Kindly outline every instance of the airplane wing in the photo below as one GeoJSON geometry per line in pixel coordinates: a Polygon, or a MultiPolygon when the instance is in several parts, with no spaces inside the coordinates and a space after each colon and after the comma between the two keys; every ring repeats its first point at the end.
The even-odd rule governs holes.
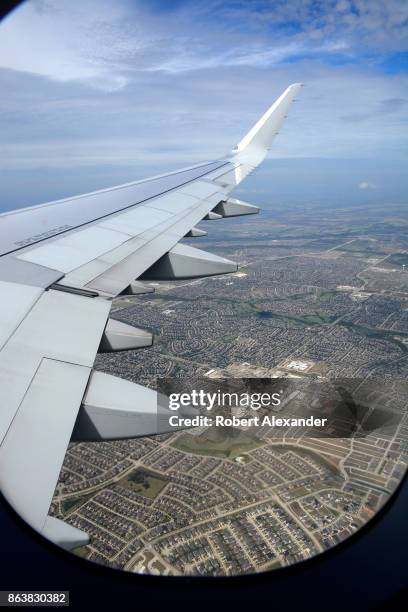
{"type": "Polygon", "coordinates": [[[259,208],[229,197],[230,192],[262,162],[301,85],[293,83],[277,100],[226,158],[196,165],[177,172],[0,215],[0,488],[7,501],[33,528],[54,542],[69,549],[88,542],[88,535],[47,515],[69,440],[114,439],[154,434],[167,430],[157,419],[157,411],[167,409],[154,391],[116,377],[92,371],[97,351],[128,350],[152,345],[152,334],[109,318],[112,298],[122,294],[135,295],[151,291],[142,281],[183,279],[236,272],[236,263],[181,243],[182,238],[205,235],[196,225],[202,220],[257,213],[259,208]]]}

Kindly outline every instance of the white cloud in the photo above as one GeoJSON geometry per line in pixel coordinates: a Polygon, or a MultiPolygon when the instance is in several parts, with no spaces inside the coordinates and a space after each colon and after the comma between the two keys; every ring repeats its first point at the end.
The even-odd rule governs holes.
{"type": "Polygon", "coordinates": [[[78,81],[106,91],[114,91],[127,85],[139,72],[160,71],[172,74],[237,66],[266,68],[295,60],[300,56],[326,58],[339,54],[355,60],[355,51],[363,45],[377,53],[383,47],[389,48],[393,44],[399,49],[408,31],[405,21],[408,17],[408,5],[398,0],[386,2],[357,0],[353,2],[326,0],[317,4],[306,0],[260,2],[260,6],[245,2],[231,4],[218,0],[211,0],[206,4],[187,3],[172,11],[149,11],[149,3],[101,0],[28,0],[3,22],[0,28],[0,67],[37,74],[62,82],[78,81]],[[295,31],[285,31],[286,23],[296,23],[295,31]]]}
{"type": "MultiPolygon", "coordinates": [[[[321,0],[317,3],[313,0],[276,0],[272,2],[266,1],[255,4],[242,0],[232,13],[237,20],[245,14],[246,21],[259,31],[273,24],[283,25],[294,22],[299,24],[302,31],[308,38],[312,32],[314,36],[335,36],[346,41],[349,47],[378,53],[382,51],[403,50],[407,48],[408,32],[408,3],[404,0],[321,0]]],[[[222,1],[219,6],[222,13],[222,1]]]]}
{"type": "Polygon", "coordinates": [[[66,2],[35,0],[29,0],[8,16],[0,26],[0,67],[46,76],[57,81],[66,82],[74,80],[86,82],[98,88],[114,90],[123,86],[126,82],[125,74],[114,70],[111,63],[120,52],[120,44],[111,26],[124,18],[124,4],[99,0],[97,4],[91,0],[66,2]]]}
{"type": "Polygon", "coordinates": [[[361,181],[358,186],[360,188],[358,189],[365,190],[376,189],[376,185],[374,183],[367,181],[361,181]]]}
{"type": "MultiPolygon", "coordinates": [[[[247,3],[230,3],[213,0],[206,3],[181,4],[181,8],[169,13],[141,10],[145,3],[101,0],[49,0],[45,3],[37,0],[25,4],[8,18],[0,28],[0,61],[7,70],[0,71],[0,128],[2,135],[1,161],[7,168],[112,164],[130,165],[134,159],[148,163],[196,161],[224,154],[236,143],[288,84],[297,81],[305,82],[306,86],[274,144],[271,155],[280,157],[373,158],[402,158],[407,136],[402,128],[408,96],[408,76],[383,74],[365,62],[340,66],[323,61],[337,52],[353,55],[350,36],[340,39],[336,32],[337,12],[332,21],[328,11],[321,17],[313,16],[312,3],[305,0],[274,2],[274,10],[266,14],[266,22],[254,8],[250,16],[247,3]],[[304,32],[267,34],[264,27],[283,23],[290,15],[301,22],[304,32]],[[327,35],[326,28],[332,23],[335,33],[327,35]],[[238,17],[230,6],[238,7],[238,17]]],[[[340,0],[337,11],[349,13],[351,4],[340,0]]],[[[358,15],[373,13],[370,2],[358,15]]]]}
{"type": "Polygon", "coordinates": [[[324,53],[328,54],[347,50],[347,44],[343,41],[329,42],[311,45],[302,40],[289,42],[281,46],[273,46],[269,43],[245,45],[224,50],[219,53],[204,55],[195,54],[188,51],[160,60],[145,69],[149,71],[159,71],[168,72],[173,74],[182,72],[244,66],[256,68],[269,68],[280,64],[295,57],[306,55],[312,56],[324,53]]]}

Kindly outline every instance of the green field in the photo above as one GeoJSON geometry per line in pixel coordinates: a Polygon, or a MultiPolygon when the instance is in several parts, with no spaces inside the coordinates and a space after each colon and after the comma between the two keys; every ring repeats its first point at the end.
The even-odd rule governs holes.
{"type": "Polygon", "coordinates": [[[142,468],[138,468],[133,470],[119,481],[119,484],[123,487],[128,489],[147,498],[154,499],[167,484],[167,480],[157,473],[142,468]]]}
{"type": "Polygon", "coordinates": [[[384,263],[385,268],[386,267],[395,268],[401,267],[401,269],[404,264],[407,268],[408,266],[408,253],[395,253],[390,256],[384,263]]]}
{"type": "Polygon", "coordinates": [[[75,510],[85,503],[90,499],[92,495],[83,495],[78,497],[73,497],[62,501],[61,506],[62,511],[64,516],[68,515],[75,510]]]}
{"type": "Polygon", "coordinates": [[[362,253],[366,255],[380,255],[384,256],[385,254],[377,240],[361,239],[356,239],[351,242],[340,247],[338,250],[343,252],[358,253],[362,253]]]}
{"type": "Polygon", "coordinates": [[[315,311],[314,314],[306,314],[302,316],[295,316],[280,314],[276,313],[272,311],[259,311],[259,309],[256,313],[256,317],[264,319],[277,319],[285,322],[289,326],[296,326],[294,327],[302,326],[323,325],[331,322],[331,317],[319,311],[315,311]]]}
{"type": "Polygon", "coordinates": [[[224,457],[232,459],[244,453],[254,449],[264,444],[264,442],[237,428],[222,428],[223,432],[215,431],[215,428],[204,431],[202,435],[196,436],[187,433],[179,436],[171,446],[182,451],[194,454],[218,457],[224,457]]]}
{"type": "MultiPolygon", "coordinates": [[[[408,352],[408,346],[404,343],[400,341],[395,338],[396,333],[392,331],[375,328],[371,328],[366,326],[356,324],[348,321],[343,320],[338,323],[342,326],[357,334],[370,338],[375,338],[385,340],[392,343],[400,348],[404,353],[408,352]]],[[[403,332],[398,332],[398,335],[404,337],[408,335],[403,332]]]]}

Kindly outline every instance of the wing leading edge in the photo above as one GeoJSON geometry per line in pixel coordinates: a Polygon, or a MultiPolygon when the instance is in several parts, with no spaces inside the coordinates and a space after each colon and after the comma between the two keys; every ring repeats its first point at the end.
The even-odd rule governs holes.
{"type": "Polygon", "coordinates": [[[293,84],[283,93],[225,159],[217,160],[151,179],[0,215],[0,287],[2,298],[0,305],[0,488],[7,501],[34,529],[59,545],[69,549],[88,542],[88,535],[47,514],[69,440],[113,439],[146,435],[172,430],[166,426],[167,402],[153,390],[92,370],[97,351],[128,350],[151,345],[151,336],[148,332],[118,323],[109,318],[111,299],[121,294],[136,295],[153,290],[142,282],[152,280],[173,280],[236,272],[236,263],[180,243],[184,236],[193,237],[206,234],[196,226],[200,221],[257,213],[259,208],[229,197],[230,192],[263,161],[301,85],[293,84]]]}

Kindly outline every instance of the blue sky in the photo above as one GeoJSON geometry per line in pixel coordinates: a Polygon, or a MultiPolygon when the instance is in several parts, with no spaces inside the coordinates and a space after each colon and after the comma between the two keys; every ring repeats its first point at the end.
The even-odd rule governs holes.
{"type": "Polygon", "coordinates": [[[273,199],[310,202],[327,200],[328,204],[363,202],[405,202],[408,184],[406,177],[408,86],[408,3],[404,0],[240,0],[230,1],[208,0],[29,0],[0,24],[0,104],[1,210],[22,206],[140,178],[226,154],[289,83],[301,80],[306,84],[271,152],[271,157],[248,188],[273,206],[273,199]]]}

